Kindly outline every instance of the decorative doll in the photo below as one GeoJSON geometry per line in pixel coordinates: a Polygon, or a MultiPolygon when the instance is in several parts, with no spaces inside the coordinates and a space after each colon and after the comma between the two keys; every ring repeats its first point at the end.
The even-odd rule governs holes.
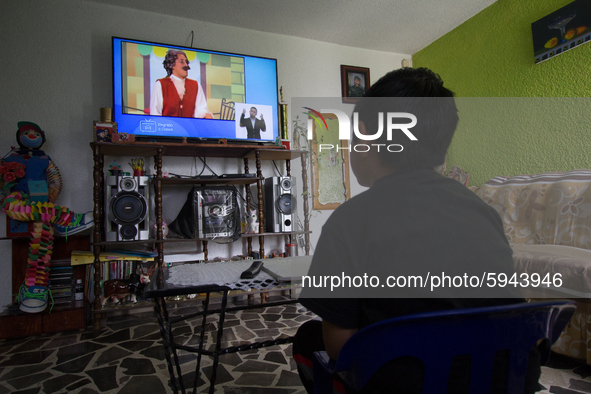
{"type": "MultiPolygon", "coordinates": [[[[166,239],[168,235],[169,230],[168,229],[168,224],[166,221],[162,221],[162,229],[163,239],[166,239]]],[[[155,239],[157,236],[157,229],[158,227],[156,223],[154,223],[152,227],[152,232],[155,239]]]]}
{"type": "Polygon", "coordinates": [[[248,210],[247,223],[247,228],[246,233],[258,233],[259,231],[259,227],[257,211],[255,210],[250,209],[248,210]]]}
{"type": "Polygon", "coordinates": [[[6,163],[15,162],[25,166],[25,176],[19,179],[17,183],[10,189],[11,193],[2,203],[4,211],[11,219],[23,221],[40,221],[53,224],[60,235],[74,234],[92,226],[92,215],[88,213],[84,214],[75,214],[65,207],[54,205],[62,189],[62,179],[58,168],[44,151],[40,149],[46,140],[44,131],[37,125],[31,122],[19,122],[16,137],[20,148],[4,159],[6,163]]]}
{"type": "Polygon", "coordinates": [[[19,122],[16,134],[17,142],[20,148],[8,156],[5,160],[6,163],[15,162],[25,166],[25,176],[20,179],[11,189],[11,191],[18,191],[27,194],[32,202],[42,201],[43,202],[50,201],[49,196],[47,169],[51,167],[57,175],[55,178],[56,187],[52,192],[52,202],[56,199],[61,189],[61,178],[59,175],[59,171],[46,153],[39,148],[46,142],[45,133],[36,124],[29,122],[19,122]]]}
{"type": "MultiPolygon", "coordinates": [[[[37,124],[30,122],[19,122],[16,138],[20,148],[9,154],[3,161],[3,167],[15,163],[24,173],[17,173],[18,179],[13,181],[9,195],[2,200],[2,209],[13,221],[34,223],[28,231],[31,235],[29,253],[26,265],[25,280],[19,291],[18,300],[22,311],[33,313],[41,312],[46,308],[48,296],[49,269],[53,245],[54,226],[59,234],[72,234],[92,226],[92,213],[75,214],[67,208],[53,204],[59,195],[62,185],[60,173],[49,157],[40,149],[45,142],[45,133],[37,124]]],[[[5,185],[9,179],[4,176],[5,185]]]]}

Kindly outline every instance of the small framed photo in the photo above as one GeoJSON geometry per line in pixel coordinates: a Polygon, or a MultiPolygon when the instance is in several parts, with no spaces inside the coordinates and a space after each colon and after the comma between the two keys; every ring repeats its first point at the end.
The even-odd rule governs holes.
{"type": "Polygon", "coordinates": [[[93,140],[99,142],[113,142],[113,135],[117,134],[117,124],[108,122],[100,122],[94,121],[94,131],[93,140]]]}
{"type": "Polygon", "coordinates": [[[370,88],[370,72],[369,68],[358,67],[346,65],[341,65],[341,80],[343,103],[356,103],[360,97],[364,95],[366,90],[370,88]]]}
{"type": "Polygon", "coordinates": [[[104,122],[94,121],[94,129],[93,140],[97,142],[107,142],[122,143],[135,142],[135,135],[126,133],[119,132],[117,128],[117,124],[110,122],[104,122]]]}

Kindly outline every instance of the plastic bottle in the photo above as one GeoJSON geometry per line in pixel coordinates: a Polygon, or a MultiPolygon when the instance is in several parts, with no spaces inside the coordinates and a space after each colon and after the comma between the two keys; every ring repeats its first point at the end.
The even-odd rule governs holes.
{"type": "Polygon", "coordinates": [[[76,280],[75,289],[75,299],[76,301],[85,299],[84,298],[84,286],[82,282],[82,279],[78,279],[76,280]]]}

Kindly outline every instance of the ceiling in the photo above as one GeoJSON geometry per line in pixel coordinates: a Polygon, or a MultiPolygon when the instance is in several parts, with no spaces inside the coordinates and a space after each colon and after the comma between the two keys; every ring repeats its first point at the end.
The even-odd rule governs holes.
{"type": "Polygon", "coordinates": [[[165,2],[161,0],[89,0],[99,3],[109,4],[196,20],[272,33],[311,39],[335,44],[412,55],[470,18],[497,0],[238,0],[169,0],[165,2]]]}

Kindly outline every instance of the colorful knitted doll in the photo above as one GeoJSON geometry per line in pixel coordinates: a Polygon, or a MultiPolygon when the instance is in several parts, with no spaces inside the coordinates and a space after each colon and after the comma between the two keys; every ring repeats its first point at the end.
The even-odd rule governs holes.
{"type": "Polygon", "coordinates": [[[41,148],[45,141],[45,134],[38,125],[30,122],[19,122],[16,137],[20,148],[4,159],[3,163],[20,163],[19,169],[24,166],[25,174],[10,189],[11,193],[3,199],[2,204],[3,211],[13,220],[28,222],[34,222],[30,240],[24,283],[19,291],[18,300],[22,311],[34,313],[43,311],[47,305],[49,278],[49,269],[53,244],[54,225],[60,234],[65,233],[73,234],[92,226],[92,219],[90,214],[75,214],[67,208],[54,204],[61,190],[61,177],[57,168],[41,148]]]}

